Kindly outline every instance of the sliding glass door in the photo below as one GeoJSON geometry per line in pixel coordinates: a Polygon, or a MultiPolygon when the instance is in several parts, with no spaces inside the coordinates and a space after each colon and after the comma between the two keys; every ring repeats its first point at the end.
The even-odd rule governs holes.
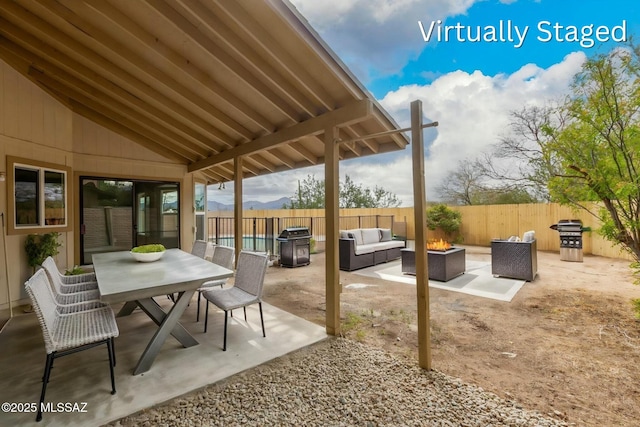
{"type": "Polygon", "coordinates": [[[179,247],[179,183],[104,178],[83,177],[80,179],[81,191],[81,264],[92,264],[91,256],[95,253],[129,250],[135,246],[151,243],[161,243],[168,248],[179,247]]]}

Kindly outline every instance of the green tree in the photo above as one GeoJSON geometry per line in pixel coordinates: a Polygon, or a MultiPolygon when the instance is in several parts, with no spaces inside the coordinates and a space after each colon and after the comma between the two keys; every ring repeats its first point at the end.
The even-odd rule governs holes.
{"type": "Polygon", "coordinates": [[[640,51],[637,46],[630,49],[617,49],[606,55],[600,55],[588,60],[575,78],[572,87],[572,95],[562,107],[570,119],[566,126],[557,130],[557,135],[541,148],[558,157],[561,168],[551,179],[549,185],[552,196],[562,203],[584,209],[597,216],[602,223],[601,233],[605,238],[618,244],[633,255],[636,261],[640,261],[640,51]],[[592,211],[583,201],[600,200],[602,208],[592,211]]]}
{"type": "Polygon", "coordinates": [[[283,206],[286,209],[315,209],[324,208],[325,204],[324,189],[324,181],[317,180],[313,175],[308,175],[302,182],[298,181],[298,188],[295,194],[291,199],[290,203],[283,206]]]}
{"type": "MultiPolygon", "coordinates": [[[[370,208],[397,207],[401,205],[401,202],[396,195],[382,188],[377,186],[372,189],[355,183],[347,174],[344,182],[340,183],[339,194],[339,206],[342,208],[370,208]]],[[[291,199],[290,203],[284,205],[283,208],[296,209],[302,209],[325,208],[325,186],[324,180],[318,180],[314,176],[310,175],[301,182],[303,183],[298,182],[298,189],[295,194],[291,199]]]]}

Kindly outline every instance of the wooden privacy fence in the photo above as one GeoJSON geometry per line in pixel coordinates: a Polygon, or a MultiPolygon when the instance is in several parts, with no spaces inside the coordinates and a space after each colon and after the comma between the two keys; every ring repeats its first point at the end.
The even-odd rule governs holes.
{"type": "MultiPolygon", "coordinates": [[[[554,203],[542,203],[538,204],[455,206],[449,206],[462,213],[462,224],[460,232],[463,244],[478,246],[489,246],[493,238],[507,238],[513,235],[522,237],[525,231],[535,230],[538,250],[559,252],[559,239],[558,232],[548,228],[562,219],[580,219],[585,227],[591,227],[593,231],[583,233],[583,249],[585,254],[590,254],[632,260],[631,256],[600,236],[596,231],[600,226],[598,220],[583,210],[573,212],[571,208],[554,203]]],[[[395,234],[404,235],[412,241],[415,237],[415,229],[413,207],[408,208],[340,209],[341,228],[379,227],[392,228],[395,234]],[[358,223],[357,217],[368,218],[358,223]]],[[[282,218],[281,224],[296,224],[311,226],[310,221],[315,221],[313,225],[314,234],[324,236],[324,213],[324,209],[303,209],[297,210],[282,209],[278,210],[253,210],[244,212],[245,217],[270,218],[282,218]]],[[[222,217],[233,218],[233,211],[210,211],[207,216],[211,218],[222,217]]],[[[427,230],[428,239],[447,238],[440,230],[433,231],[427,230]]],[[[282,230],[274,230],[277,234],[282,230]]]]}

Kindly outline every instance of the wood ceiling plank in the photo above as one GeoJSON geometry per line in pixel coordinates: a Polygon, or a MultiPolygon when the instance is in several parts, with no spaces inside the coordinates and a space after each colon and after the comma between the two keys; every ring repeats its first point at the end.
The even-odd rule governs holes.
{"type": "Polygon", "coordinates": [[[306,159],[312,165],[318,164],[318,157],[313,153],[307,149],[298,141],[291,143],[287,145],[289,149],[296,151],[300,155],[306,159]]]}
{"type": "MultiPolygon", "coordinates": [[[[0,50],[10,53],[25,60],[31,68],[35,69],[51,78],[59,81],[66,86],[78,91],[98,103],[108,106],[111,110],[120,111],[128,115],[138,117],[139,121],[148,123],[147,127],[158,132],[175,135],[171,138],[178,140],[188,139],[187,146],[196,145],[215,153],[220,151],[221,145],[210,140],[161,111],[157,110],[117,86],[117,91],[121,92],[130,102],[125,103],[112,96],[115,86],[111,83],[108,90],[96,80],[92,85],[47,62],[42,58],[14,43],[0,34],[0,50]]],[[[0,19],[1,28],[4,20],[0,19]]]]}
{"type": "Polygon", "coordinates": [[[254,153],[254,154],[244,157],[250,159],[260,165],[265,169],[269,171],[269,172],[273,172],[275,169],[275,164],[267,159],[259,153],[254,153]]]}
{"type": "Polygon", "coordinates": [[[141,105],[161,111],[166,115],[178,118],[182,122],[198,129],[228,147],[235,147],[235,142],[226,134],[213,125],[157,91],[148,84],[132,76],[60,31],[43,20],[11,2],[0,2],[0,9],[5,17],[9,15],[20,23],[20,27],[0,17],[0,33],[4,33],[9,38],[18,40],[49,62],[57,65],[86,82],[100,82],[107,92],[137,106],[141,105]],[[49,40],[54,45],[47,45],[41,40],[49,40]],[[69,57],[69,53],[76,54],[76,58],[69,57]],[[136,104],[135,99],[141,100],[136,104]],[[86,66],[87,62],[92,67],[86,66]],[[27,28],[28,32],[21,27],[27,28]]]}
{"type": "Polygon", "coordinates": [[[191,172],[217,164],[231,159],[274,147],[280,144],[306,136],[319,134],[332,127],[340,127],[349,125],[368,118],[372,113],[372,102],[367,99],[354,102],[348,105],[273,133],[212,156],[189,165],[189,171],[191,172]]]}
{"type": "Polygon", "coordinates": [[[122,12],[103,0],[85,0],[91,9],[101,16],[112,25],[120,28],[144,45],[149,51],[153,51],[158,57],[170,62],[173,66],[185,75],[191,78],[199,87],[215,96],[218,102],[224,103],[229,108],[234,110],[236,114],[241,115],[258,127],[269,132],[274,128],[272,123],[259,113],[251,106],[239,98],[231,91],[221,85],[209,74],[195,65],[193,58],[188,58],[171,48],[161,40],[160,36],[152,34],[148,32],[122,12]]]}
{"type": "MultiPolygon", "coordinates": [[[[296,105],[298,109],[303,109],[310,117],[318,114],[318,102],[315,95],[309,98],[308,94],[304,94],[295,86],[291,84],[292,76],[283,76],[273,65],[274,57],[260,53],[256,48],[259,44],[249,43],[238,36],[237,32],[228,25],[234,22],[231,16],[225,16],[224,9],[220,8],[220,3],[211,2],[206,5],[198,0],[183,0],[182,3],[191,10],[193,15],[201,23],[201,30],[205,27],[220,40],[224,42],[226,50],[234,52],[235,56],[241,58],[244,63],[243,68],[251,71],[251,75],[261,75],[263,80],[267,81],[278,89],[280,97],[287,98],[296,105]]],[[[333,103],[326,103],[325,111],[330,109],[333,103]]],[[[256,23],[255,31],[260,28],[260,24],[256,23]]],[[[235,2],[226,2],[230,4],[235,2]]]]}
{"type": "Polygon", "coordinates": [[[227,15],[225,20],[235,35],[241,32],[248,42],[244,44],[259,46],[261,51],[265,52],[264,56],[281,67],[288,73],[287,79],[296,82],[300,87],[304,88],[307,96],[328,110],[332,108],[334,101],[325,89],[308,71],[308,66],[286,50],[282,46],[262,24],[246,11],[241,2],[232,2],[225,2],[211,3],[206,6],[211,8],[216,7],[225,11],[227,15]],[[234,23],[232,29],[229,23],[234,23]]]}
{"type": "Polygon", "coordinates": [[[265,154],[271,155],[275,159],[277,159],[281,163],[285,165],[290,168],[293,168],[296,162],[279,147],[270,148],[265,150],[265,154]]]}
{"type": "Polygon", "coordinates": [[[182,105],[190,105],[198,109],[212,120],[242,138],[249,139],[255,136],[252,132],[195,92],[183,85],[173,76],[164,72],[158,67],[143,59],[139,54],[117,40],[110,35],[91,23],[87,17],[92,17],[91,11],[82,0],[58,0],[54,2],[43,0],[36,0],[52,13],[68,22],[75,33],[74,37],[85,40],[89,45],[94,44],[99,46],[104,52],[108,52],[113,57],[112,62],[123,68],[131,68],[144,75],[144,79],[152,79],[156,91],[161,87],[173,94],[174,97],[179,98],[182,105]]]}
{"type": "MultiPolygon", "coordinates": [[[[243,158],[242,166],[243,174],[243,178],[248,178],[247,173],[252,176],[257,176],[261,174],[261,170],[252,166],[246,164],[243,158]]],[[[234,165],[230,161],[219,166],[228,171],[232,174],[235,173],[234,165]]]]}
{"type": "Polygon", "coordinates": [[[255,169],[260,170],[266,170],[270,172],[274,165],[268,162],[263,162],[255,158],[255,156],[246,156],[242,159],[244,159],[244,163],[250,163],[255,169]],[[268,163],[267,164],[266,167],[264,163],[268,163]]]}
{"type": "Polygon", "coordinates": [[[250,71],[242,64],[225,51],[225,47],[214,41],[202,33],[200,28],[196,26],[181,14],[161,0],[148,0],[149,4],[156,9],[156,11],[165,17],[168,23],[187,36],[197,44],[201,46],[206,53],[219,62],[226,71],[235,75],[240,79],[253,88],[257,96],[261,97],[268,102],[282,114],[290,120],[294,122],[299,122],[301,113],[298,110],[288,103],[278,94],[274,91],[270,85],[261,80],[250,71]]]}
{"type": "Polygon", "coordinates": [[[138,134],[130,128],[119,123],[97,111],[91,110],[86,106],[71,100],[72,110],[92,121],[125,137],[141,145],[146,148],[167,158],[179,161],[181,163],[187,163],[189,158],[166,147],[158,145],[155,141],[147,138],[142,135],[138,134]]]}
{"type": "Polygon", "coordinates": [[[368,92],[366,88],[359,81],[340,59],[321,38],[315,30],[310,25],[305,17],[301,15],[295,7],[288,2],[284,2],[280,0],[264,0],[264,4],[278,13],[295,31],[292,33],[306,44],[309,50],[319,57],[323,59],[322,63],[327,73],[335,75],[343,87],[349,94],[353,98],[359,99],[368,92]]]}
{"type": "Polygon", "coordinates": [[[97,102],[88,97],[41,72],[31,67],[28,75],[43,85],[59,93],[63,93],[78,104],[85,105],[89,110],[96,111],[101,111],[101,114],[108,116],[111,120],[129,128],[136,133],[145,137],[149,140],[155,141],[159,145],[181,154],[188,159],[198,159],[207,156],[210,151],[194,147],[192,143],[187,143],[179,138],[174,138],[170,135],[160,133],[154,123],[149,121],[143,117],[138,117],[135,113],[120,110],[116,107],[97,102]]]}

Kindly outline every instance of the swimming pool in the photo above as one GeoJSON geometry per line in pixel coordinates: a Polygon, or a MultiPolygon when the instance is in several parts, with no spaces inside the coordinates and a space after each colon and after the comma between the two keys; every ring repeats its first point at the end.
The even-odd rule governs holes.
{"type": "MultiPolygon", "coordinates": [[[[265,252],[269,251],[271,253],[280,252],[275,238],[267,238],[259,236],[254,237],[252,236],[243,236],[243,242],[242,247],[249,250],[265,252]]],[[[227,236],[223,237],[219,237],[216,242],[216,237],[210,238],[210,242],[220,245],[235,247],[235,240],[233,236],[227,236]]]]}

